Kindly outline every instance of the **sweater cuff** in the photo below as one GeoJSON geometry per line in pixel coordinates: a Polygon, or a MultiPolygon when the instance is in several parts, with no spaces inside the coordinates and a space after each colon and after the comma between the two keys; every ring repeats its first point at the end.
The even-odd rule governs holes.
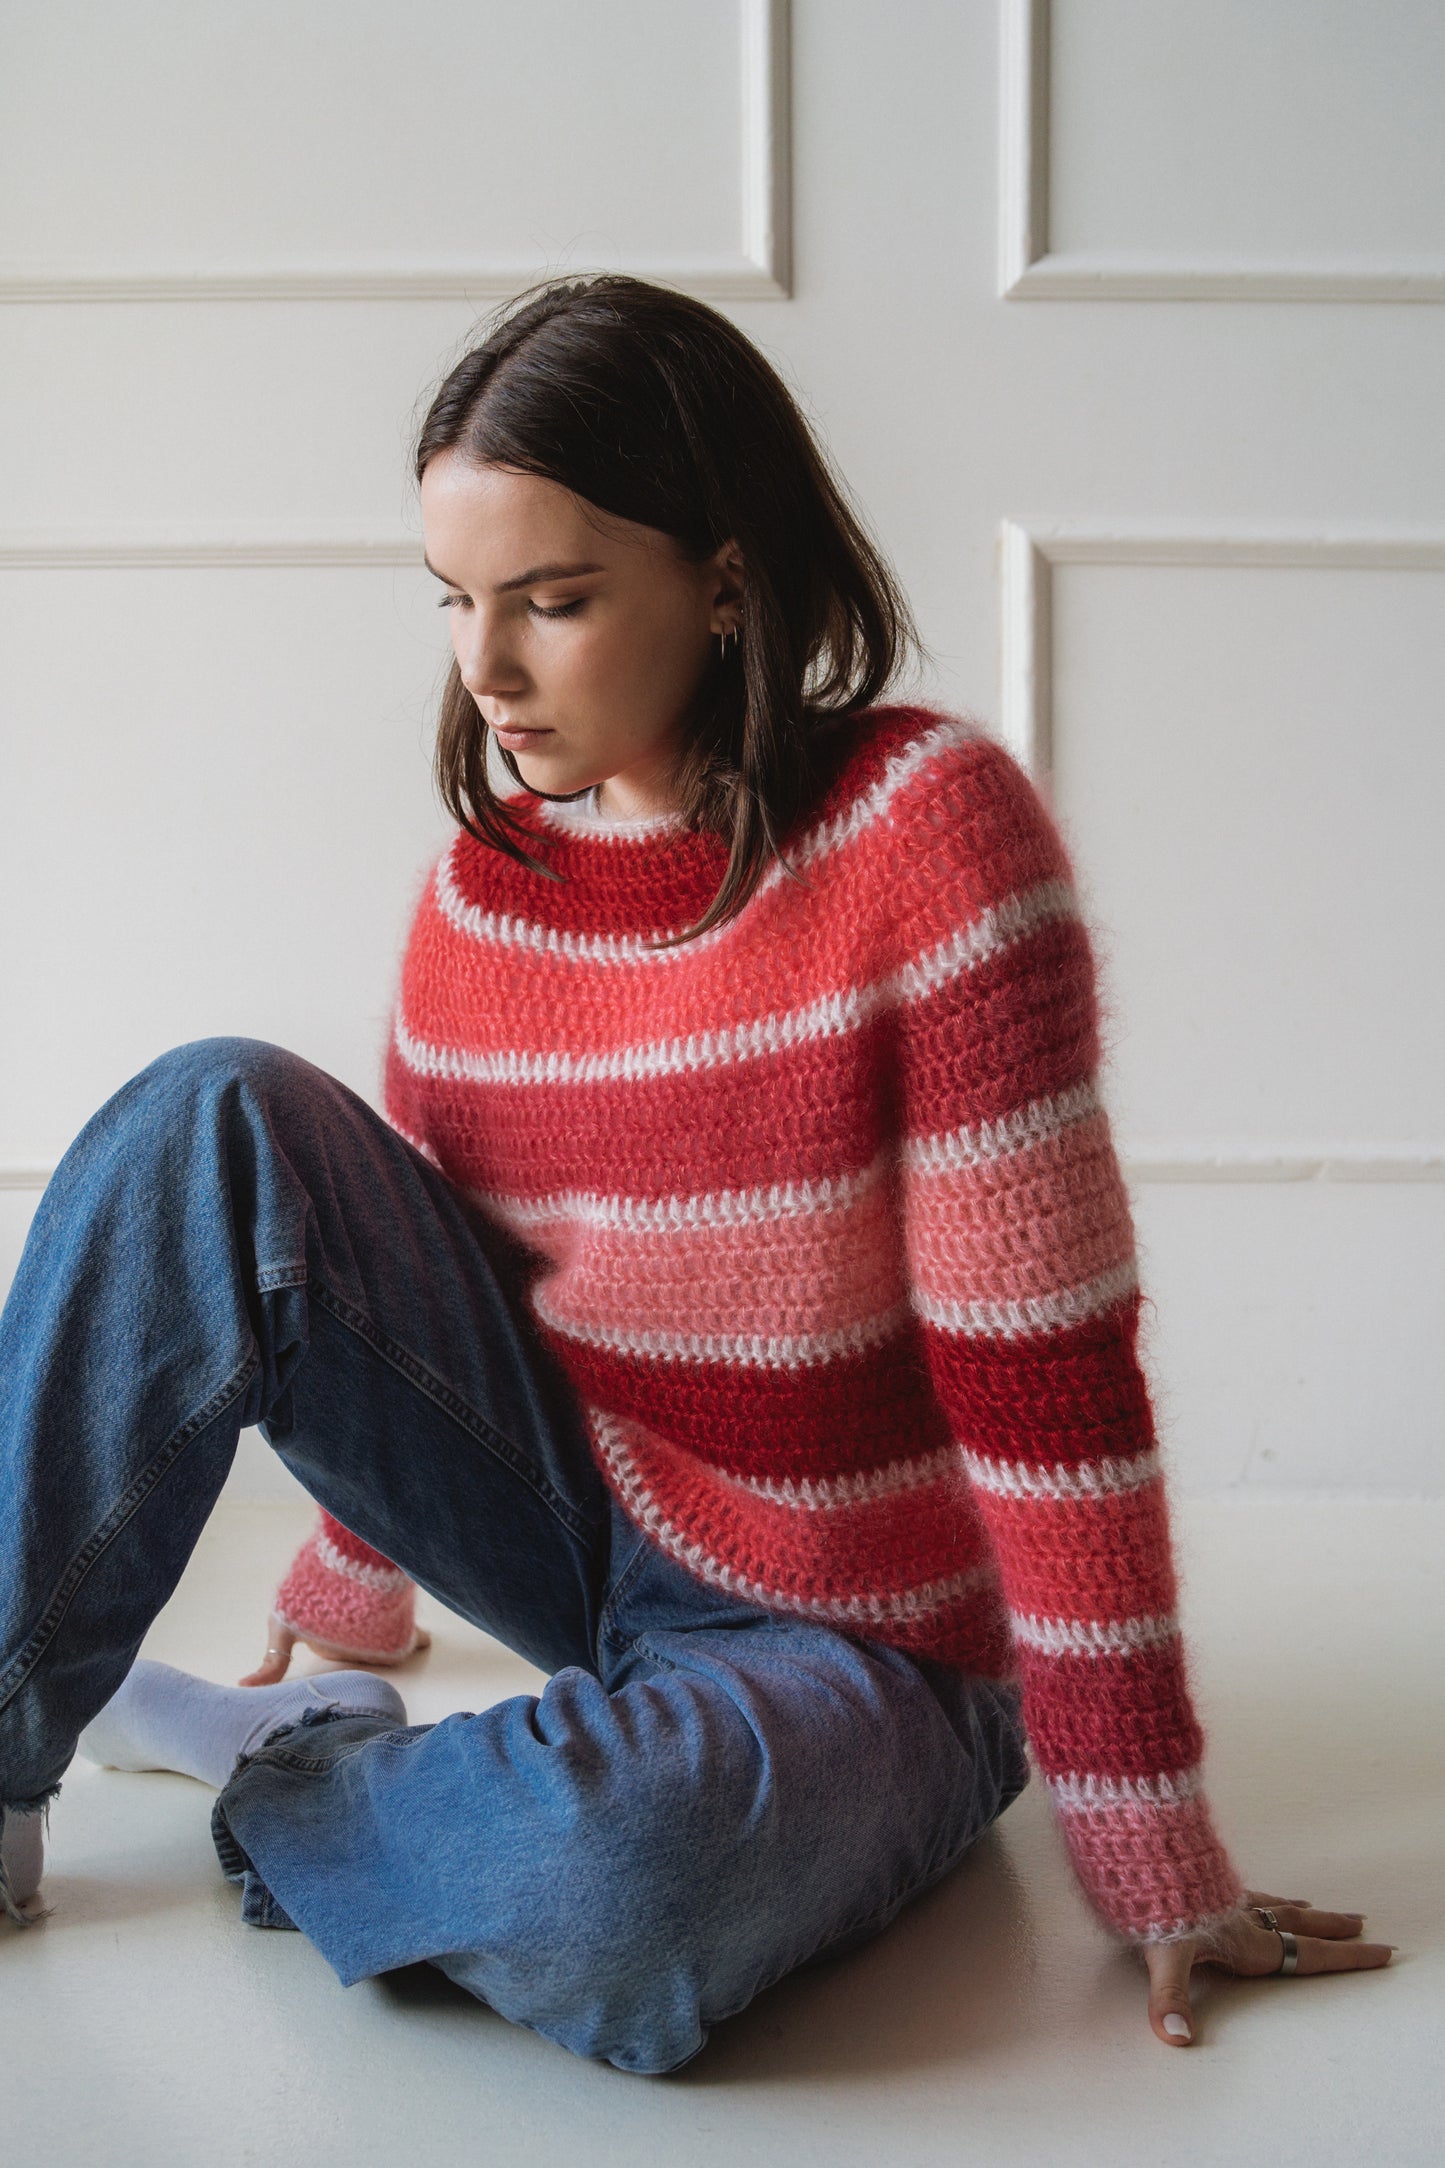
{"type": "Polygon", "coordinates": [[[399,1660],[411,1652],[415,1630],[415,1585],[405,1573],[324,1517],[301,1546],[276,1592],[273,1609],[278,1619],[300,1636],[322,1640],[360,1662],[385,1662],[399,1660]]]}
{"type": "Polygon", "coordinates": [[[1096,1915],[1111,1931],[1133,1944],[1168,1943],[1212,1933],[1241,1906],[1244,1890],[1240,1876],[1215,1831],[1196,1767],[1152,1779],[1055,1778],[1046,1780],[1076,1875],[1096,1915]]]}

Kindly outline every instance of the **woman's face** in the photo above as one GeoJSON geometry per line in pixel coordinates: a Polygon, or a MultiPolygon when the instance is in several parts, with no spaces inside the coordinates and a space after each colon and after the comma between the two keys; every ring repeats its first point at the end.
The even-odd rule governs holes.
{"type": "Polygon", "coordinates": [[[709,661],[716,634],[737,622],[741,555],[730,541],[702,566],[687,564],[669,536],[601,513],[552,480],[469,462],[453,449],[429,460],[420,487],[426,562],[441,582],[460,676],[489,729],[518,725],[547,733],[509,748],[527,785],[554,794],[601,785],[599,804],[613,818],[626,818],[671,809],[668,786],[685,713],[709,661]]]}

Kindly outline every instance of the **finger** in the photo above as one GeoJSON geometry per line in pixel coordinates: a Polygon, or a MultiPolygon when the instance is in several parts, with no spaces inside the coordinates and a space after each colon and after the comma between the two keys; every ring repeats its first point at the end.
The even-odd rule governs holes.
{"type": "Polygon", "coordinates": [[[1360,1969],[1378,1969],[1391,1963],[1392,1949],[1390,1945],[1299,1936],[1297,1975],[1341,1972],[1360,1969]]]}
{"type": "Polygon", "coordinates": [[[1327,1911],[1306,1906],[1287,1905],[1276,1908],[1280,1924],[1293,1932],[1320,1938],[1345,1939],[1357,1936],[1362,1932],[1365,1915],[1327,1911]]]}
{"type": "Polygon", "coordinates": [[[1171,2047],[1187,2046],[1193,2038],[1193,2017],[1189,1994],[1189,1981],[1194,1955],[1192,1939],[1178,1944],[1146,1946],[1146,1960],[1150,1976],[1149,2021],[1156,2036],[1171,2047]]]}
{"type": "Polygon", "coordinates": [[[1298,1934],[1345,1938],[1360,1934],[1366,1917],[1361,1913],[1316,1908],[1306,1900],[1288,1900],[1247,1891],[1244,1902],[1250,1906],[1267,1906],[1273,1909],[1281,1925],[1298,1934]]]}
{"type": "Polygon", "coordinates": [[[241,1678],[238,1683],[244,1686],[263,1686],[277,1683],[284,1678],[288,1670],[296,1637],[293,1631],[272,1615],[269,1621],[267,1648],[261,1665],[251,1673],[241,1678]]]}

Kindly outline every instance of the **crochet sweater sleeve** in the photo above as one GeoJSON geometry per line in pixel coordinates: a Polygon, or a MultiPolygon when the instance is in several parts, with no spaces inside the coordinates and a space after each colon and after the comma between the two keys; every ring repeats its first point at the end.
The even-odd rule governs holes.
{"type": "Polygon", "coordinates": [[[277,1588],[272,1607],[274,1614],[300,1636],[323,1642],[360,1662],[391,1662],[406,1656],[413,1647],[416,1587],[404,1572],[321,1509],[277,1588]]]}
{"type": "Polygon", "coordinates": [[[1200,1778],[1204,1739],[1192,1705],[1179,1623],[1167,1499],[1147,1388],[1136,1350],[1140,1299],[1131,1211],[1096,1082],[1100,1048],[1094,959],[1061,833],[1024,771],[998,743],[982,738],[933,769],[900,837],[896,966],[903,1216],[909,1280],[930,1373],[996,1554],[1022,1689],[1024,1721],[1079,1883],[1101,1921],[1130,1942],[1168,1941],[1209,1929],[1242,1899],[1240,1879],[1214,1828],[1200,1778]]]}

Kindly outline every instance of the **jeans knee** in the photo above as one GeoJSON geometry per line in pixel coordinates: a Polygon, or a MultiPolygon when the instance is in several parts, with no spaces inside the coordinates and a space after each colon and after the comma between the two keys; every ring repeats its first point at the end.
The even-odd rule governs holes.
{"type": "Polygon", "coordinates": [[[308,1082],[322,1074],[299,1056],[272,1042],[243,1036],[221,1035],[184,1042],[157,1056],[115,1095],[104,1112],[123,1123],[139,1142],[159,1147],[181,1136],[197,1124],[208,1130],[219,1127],[217,1118],[246,1106],[273,1109],[302,1095],[308,1082]]]}
{"type": "Polygon", "coordinates": [[[240,1083],[271,1084],[294,1074],[301,1058],[271,1042],[243,1036],[219,1035],[182,1043],[157,1056],[133,1081],[179,1097],[195,1097],[240,1083]]]}

